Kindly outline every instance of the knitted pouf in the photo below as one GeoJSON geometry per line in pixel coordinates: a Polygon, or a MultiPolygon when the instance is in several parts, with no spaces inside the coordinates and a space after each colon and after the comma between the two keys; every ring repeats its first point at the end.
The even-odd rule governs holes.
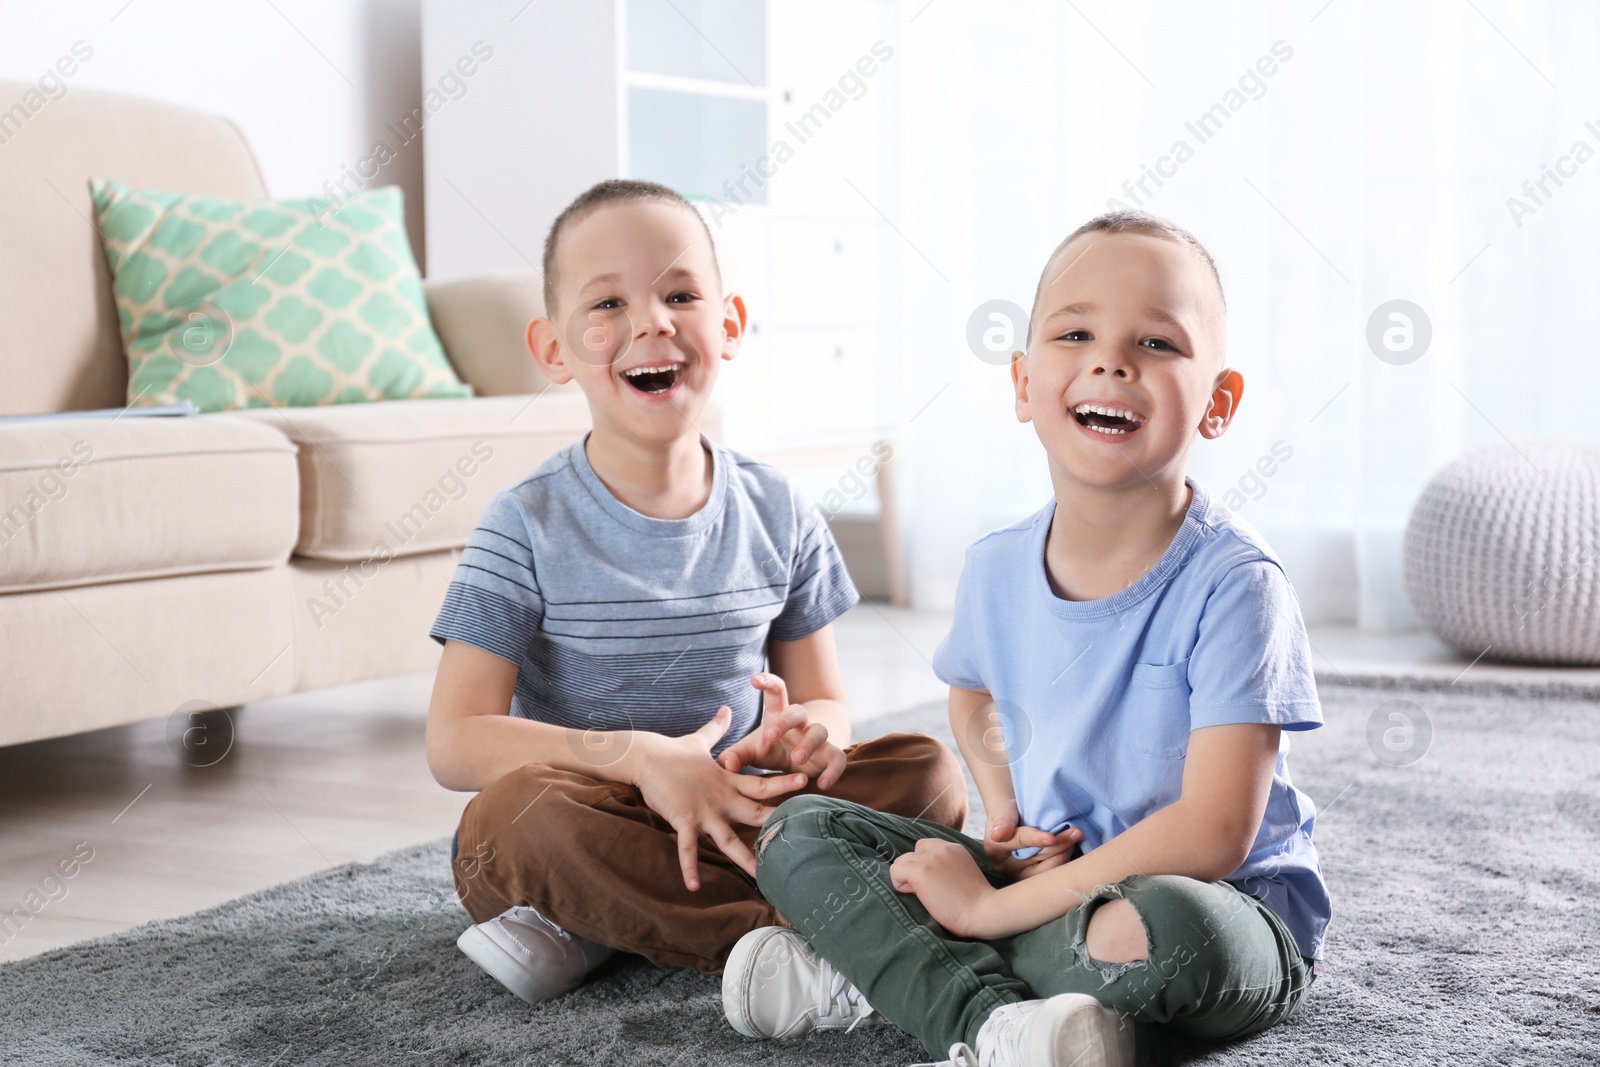
{"type": "Polygon", "coordinates": [[[1412,512],[1403,542],[1406,591],[1417,615],[1433,633],[1464,656],[1570,665],[1600,665],[1600,449],[1554,444],[1486,447],[1451,463],[1430,481],[1412,512]]]}

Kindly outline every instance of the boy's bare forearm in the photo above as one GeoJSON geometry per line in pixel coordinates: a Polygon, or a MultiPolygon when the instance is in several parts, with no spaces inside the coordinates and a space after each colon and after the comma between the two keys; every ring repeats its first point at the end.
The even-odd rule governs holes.
{"type": "Polygon", "coordinates": [[[430,767],[437,781],[449,790],[478,792],[509,772],[532,762],[605,780],[631,783],[632,763],[630,757],[638,735],[628,731],[582,731],[507,715],[474,715],[458,719],[440,728],[449,735],[429,738],[430,767]]]}
{"type": "Polygon", "coordinates": [[[951,687],[949,704],[949,717],[953,733],[965,763],[971,773],[987,811],[996,813],[1004,803],[1015,801],[1015,787],[1010,771],[1008,757],[1001,738],[999,721],[994,716],[994,704],[989,694],[951,687]]]}
{"type": "Polygon", "coordinates": [[[1173,874],[1214,882],[1237,870],[1244,860],[1233,839],[1180,800],[1155,812],[1097,848],[1057,868],[1001,888],[983,899],[974,927],[984,932],[974,935],[990,939],[1009,936],[1044,925],[1080,905],[1098,886],[1116,883],[1133,874],[1173,874]]]}

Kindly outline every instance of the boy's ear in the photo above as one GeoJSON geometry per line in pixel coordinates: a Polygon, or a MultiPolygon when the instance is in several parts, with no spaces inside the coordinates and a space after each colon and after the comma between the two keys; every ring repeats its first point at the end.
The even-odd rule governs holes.
{"type": "Polygon", "coordinates": [[[567,364],[559,333],[551,318],[541,316],[530,321],[526,334],[526,343],[532,357],[539,369],[549,380],[558,385],[572,381],[573,375],[567,364]]]}
{"type": "Polygon", "coordinates": [[[723,343],[721,358],[725,360],[732,360],[737,356],[748,325],[747,309],[742,296],[736,293],[729,293],[724,296],[723,343]]]}
{"type": "Polygon", "coordinates": [[[1244,379],[1238,371],[1226,368],[1218,377],[1212,393],[1209,406],[1199,425],[1200,435],[1207,439],[1216,439],[1226,431],[1236,413],[1244,391],[1244,379]]]}
{"type": "Polygon", "coordinates": [[[1031,421],[1031,407],[1028,397],[1028,387],[1029,381],[1026,360],[1026,353],[1018,351],[1012,354],[1010,368],[1015,390],[1015,409],[1018,420],[1024,423],[1031,421]]]}

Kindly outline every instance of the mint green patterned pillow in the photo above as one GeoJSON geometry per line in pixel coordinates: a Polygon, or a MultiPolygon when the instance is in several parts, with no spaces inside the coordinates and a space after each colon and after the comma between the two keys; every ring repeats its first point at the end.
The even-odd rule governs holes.
{"type": "Polygon", "coordinates": [[[124,348],[130,363],[128,403],[134,407],[191,400],[204,412],[270,406],[310,406],[388,399],[472,396],[472,389],[456,376],[431,325],[418,272],[404,229],[401,190],[392,186],[358,193],[336,209],[323,199],[241,200],[135,190],[114,180],[90,179],[98,227],[113,276],[124,348]]]}

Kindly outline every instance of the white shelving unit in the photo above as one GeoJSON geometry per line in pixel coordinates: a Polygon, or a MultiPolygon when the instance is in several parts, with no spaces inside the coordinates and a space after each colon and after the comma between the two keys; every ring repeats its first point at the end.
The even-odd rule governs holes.
{"type": "Polygon", "coordinates": [[[740,175],[740,167],[759,158],[765,150],[770,103],[767,0],[620,0],[620,17],[623,149],[617,173],[662,182],[697,200],[723,196],[723,183],[740,175]]]}

